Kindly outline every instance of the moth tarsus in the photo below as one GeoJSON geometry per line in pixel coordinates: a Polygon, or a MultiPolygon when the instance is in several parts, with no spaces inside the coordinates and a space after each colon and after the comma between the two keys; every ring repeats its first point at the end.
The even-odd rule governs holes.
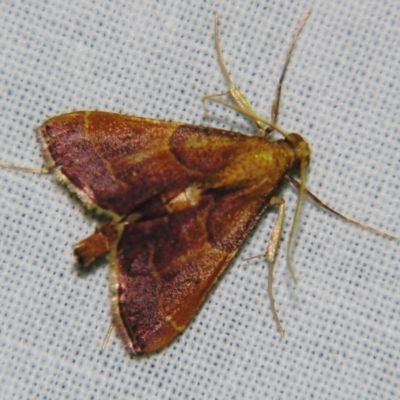
{"type": "Polygon", "coordinates": [[[13,164],[2,162],[0,162],[0,167],[4,168],[11,169],[19,171],[28,173],[41,174],[50,174],[52,171],[48,169],[33,168],[27,167],[17,166],[13,164]]]}

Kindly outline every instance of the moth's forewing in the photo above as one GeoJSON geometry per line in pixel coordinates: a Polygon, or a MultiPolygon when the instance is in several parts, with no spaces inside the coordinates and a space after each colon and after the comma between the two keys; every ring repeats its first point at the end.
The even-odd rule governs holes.
{"type": "MultiPolygon", "coordinates": [[[[259,141],[268,143],[261,139],[219,129],[165,121],[94,111],[80,111],[55,117],[45,122],[39,129],[39,133],[44,143],[44,154],[48,167],[56,167],[57,177],[82,199],[86,206],[110,213],[113,217],[130,215],[139,206],[154,197],[175,190],[179,191],[195,183],[204,183],[211,176],[234,164],[245,154],[251,151],[248,147],[260,148],[259,141]]],[[[267,174],[267,170],[257,172],[267,174]]]]}

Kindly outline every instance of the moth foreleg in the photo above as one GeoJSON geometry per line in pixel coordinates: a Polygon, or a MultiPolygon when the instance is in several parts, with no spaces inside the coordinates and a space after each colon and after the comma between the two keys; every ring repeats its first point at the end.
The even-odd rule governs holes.
{"type": "MultiPolygon", "coordinates": [[[[216,102],[220,103],[220,101],[216,100],[217,97],[226,96],[230,96],[233,102],[238,106],[240,110],[244,111],[248,114],[256,116],[256,113],[244,95],[239,89],[232,79],[230,74],[227,68],[223,57],[221,48],[220,44],[218,24],[219,24],[219,15],[216,13],[214,23],[214,33],[215,45],[217,53],[217,59],[228,86],[227,92],[203,96],[202,101],[203,108],[207,119],[208,119],[208,111],[206,105],[207,100],[216,102]]],[[[265,124],[260,120],[256,118],[252,118],[253,122],[262,130],[264,130],[265,124]]]]}

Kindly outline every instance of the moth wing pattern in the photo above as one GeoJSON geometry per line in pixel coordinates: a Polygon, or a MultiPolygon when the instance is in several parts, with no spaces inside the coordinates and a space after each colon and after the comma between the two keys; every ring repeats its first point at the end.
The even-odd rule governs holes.
{"type": "Polygon", "coordinates": [[[129,223],[125,225],[112,255],[111,268],[111,285],[113,293],[113,318],[118,330],[122,337],[129,352],[134,353],[147,353],[161,349],[172,341],[186,326],[193,317],[216,282],[218,278],[224,271],[269,203],[269,198],[247,189],[224,194],[204,195],[198,205],[163,217],[129,223]]]}
{"type": "Polygon", "coordinates": [[[44,154],[47,166],[55,169],[58,179],[67,185],[72,192],[76,193],[86,206],[109,214],[115,219],[129,214],[146,201],[166,192],[180,191],[194,182],[203,182],[211,173],[222,169],[231,163],[241,150],[240,143],[254,142],[254,138],[242,134],[209,127],[201,127],[188,124],[95,111],[80,111],[54,117],[44,123],[38,130],[44,145],[44,154]]]}

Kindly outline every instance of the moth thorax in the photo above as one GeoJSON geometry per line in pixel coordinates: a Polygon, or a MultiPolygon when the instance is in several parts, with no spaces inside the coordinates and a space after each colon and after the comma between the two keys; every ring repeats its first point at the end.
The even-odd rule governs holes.
{"type": "Polygon", "coordinates": [[[297,133],[290,133],[287,138],[288,143],[290,144],[294,151],[297,165],[301,164],[305,167],[309,166],[310,160],[311,150],[309,145],[301,135],[297,133]]]}

